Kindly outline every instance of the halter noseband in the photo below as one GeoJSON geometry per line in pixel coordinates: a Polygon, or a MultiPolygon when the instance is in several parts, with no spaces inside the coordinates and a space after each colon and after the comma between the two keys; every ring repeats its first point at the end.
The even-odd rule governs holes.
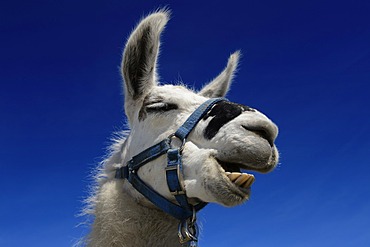
{"type": "Polygon", "coordinates": [[[228,101],[224,98],[212,98],[200,105],[177,130],[176,132],[160,142],[146,149],[132,158],[125,166],[116,169],[115,179],[127,179],[133,186],[137,190],[149,200],[163,211],[180,220],[179,229],[179,238],[181,243],[189,243],[189,246],[196,246],[198,230],[196,224],[196,212],[206,206],[207,202],[201,202],[194,206],[189,203],[185,190],[182,185],[183,177],[183,169],[181,160],[182,150],[186,142],[187,137],[202,118],[214,105],[221,101],[228,101]],[[140,167],[164,154],[167,154],[167,165],[165,169],[167,184],[170,192],[174,196],[178,203],[176,204],[167,199],[151,188],[139,178],[137,173],[140,167]],[[172,138],[178,138],[183,144],[179,147],[171,147],[172,138]]]}

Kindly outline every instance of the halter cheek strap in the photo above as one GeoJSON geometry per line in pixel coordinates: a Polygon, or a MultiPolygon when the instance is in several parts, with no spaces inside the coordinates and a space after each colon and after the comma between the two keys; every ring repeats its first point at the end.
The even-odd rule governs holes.
{"type": "Polygon", "coordinates": [[[188,202],[188,198],[182,184],[183,180],[182,154],[182,150],[186,142],[186,139],[197,124],[210,109],[216,104],[221,101],[228,101],[224,98],[214,98],[208,100],[201,105],[193,112],[179,129],[168,137],[160,142],[146,149],[132,158],[126,166],[116,169],[115,179],[127,179],[133,186],[133,187],[159,208],[165,212],[180,220],[179,231],[180,242],[184,243],[190,240],[197,242],[197,230],[195,222],[195,213],[208,204],[203,201],[194,206],[188,202]],[[137,173],[140,167],[164,154],[167,154],[167,165],[165,169],[166,179],[169,190],[179,204],[173,203],[154,190],[141,180],[137,173]],[[173,138],[178,138],[182,143],[181,147],[175,148],[170,145],[173,138]]]}

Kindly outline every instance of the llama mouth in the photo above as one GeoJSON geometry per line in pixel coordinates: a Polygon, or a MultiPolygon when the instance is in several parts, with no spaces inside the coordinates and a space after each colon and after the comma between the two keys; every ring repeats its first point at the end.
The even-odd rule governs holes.
{"type": "Polygon", "coordinates": [[[229,163],[217,159],[217,161],[223,169],[225,172],[225,174],[234,185],[242,189],[249,189],[253,183],[254,183],[255,179],[254,175],[244,172],[242,172],[240,168],[237,164],[229,163]]]}

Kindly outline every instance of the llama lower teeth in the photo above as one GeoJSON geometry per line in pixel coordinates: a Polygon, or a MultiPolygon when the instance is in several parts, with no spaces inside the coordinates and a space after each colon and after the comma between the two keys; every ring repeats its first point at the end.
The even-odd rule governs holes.
{"type": "Polygon", "coordinates": [[[240,187],[246,188],[250,187],[253,183],[255,180],[254,176],[252,175],[250,175],[243,185],[240,187]]]}
{"type": "Polygon", "coordinates": [[[231,173],[227,174],[228,178],[233,182],[243,174],[236,172],[231,173]]]}
{"type": "Polygon", "coordinates": [[[248,180],[249,176],[246,174],[240,174],[242,175],[238,177],[234,182],[236,185],[240,186],[248,180]]]}
{"type": "Polygon", "coordinates": [[[246,188],[250,187],[253,183],[255,179],[253,175],[245,173],[231,172],[233,173],[227,172],[225,173],[230,180],[232,182],[236,185],[240,187],[246,188]]]}

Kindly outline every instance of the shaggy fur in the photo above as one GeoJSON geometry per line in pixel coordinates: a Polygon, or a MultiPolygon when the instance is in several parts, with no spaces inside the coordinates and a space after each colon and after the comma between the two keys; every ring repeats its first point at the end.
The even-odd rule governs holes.
{"type": "Polygon", "coordinates": [[[128,246],[175,246],[178,241],[176,234],[168,235],[168,232],[176,232],[178,223],[175,219],[159,210],[154,208],[154,206],[148,207],[140,205],[135,199],[124,191],[124,185],[125,181],[113,179],[115,169],[121,162],[121,155],[125,145],[128,132],[121,132],[114,141],[108,158],[102,162],[101,167],[95,177],[97,183],[90,198],[86,201],[87,205],[83,213],[85,215],[92,215],[95,217],[92,232],[77,245],[82,246],[86,245],[91,246],[128,246]],[[144,236],[140,238],[133,238],[137,235],[144,236]],[[136,219],[146,219],[144,221],[136,219]]]}
{"type": "MultiPolygon", "coordinates": [[[[122,75],[124,79],[125,110],[130,130],[116,140],[110,155],[103,163],[96,177],[97,183],[91,197],[87,200],[88,206],[84,213],[94,215],[91,232],[83,241],[83,245],[98,247],[118,246],[122,247],[167,246],[180,246],[177,236],[177,220],[161,211],[136,190],[125,180],[119,180],[114,178],[116,168],[124,166],[135,155],[164,139],[174,132],[196,108],[211,97],[223,97],[227,92],[238,64],[239,52],[232,54],[224,70],[198,93],[183,86],[159,85],[156,72],[157,60],[160,44],[160,35],[169,18],[168,11],[158,11],[142,20],[130,36],[125,47],[122,64],[122,75]]],[[[236,185],[229,179],[221,163],[228,162],[236,164],[239,168],[267,172],[275,168],[278,161],[278,154],[274,141],[278,133],[276,125],[262,113],[254,109],[233,103],[219,105],[205,118],[200,121],[188,137],[182,156],[184,178],[183,185],[191,202],[198,201],[213,202],[226,206],[234,206],[245,202],[249,197],[249,190],[236,185]],[[221,114],[231,110],[236,113],[226,121],[219,121],[221,114]],[[210,137],[205,136],[205,131],[212,121],[211,127],[217,121],[217,127],[210,137]]],[[[145,183],[167,199],[176,202],[167,187],[165,176],[166,157],[164,155],[139,168],[138,175],[145,183]]]]}

